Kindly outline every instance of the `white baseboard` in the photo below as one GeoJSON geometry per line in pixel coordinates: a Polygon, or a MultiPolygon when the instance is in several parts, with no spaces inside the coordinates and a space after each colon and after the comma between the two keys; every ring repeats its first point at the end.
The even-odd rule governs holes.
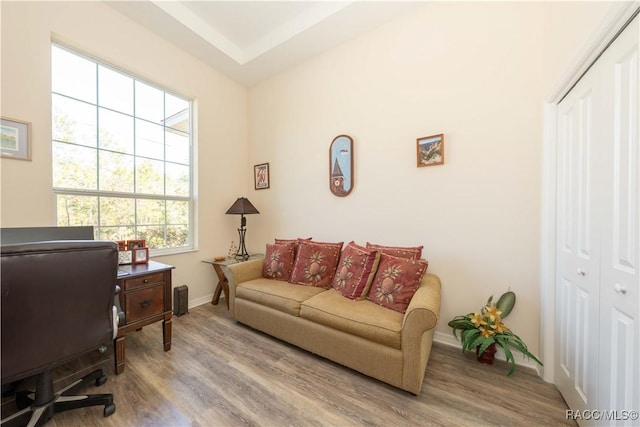
{"type": "Polygon", "coordinates": [[[188,304],[188,308],[191,309],[198,306],[208,303],[211,303],[214,294],[210,294],[203,297],[197,298],[198,299],[189,300],[188,304]]]}

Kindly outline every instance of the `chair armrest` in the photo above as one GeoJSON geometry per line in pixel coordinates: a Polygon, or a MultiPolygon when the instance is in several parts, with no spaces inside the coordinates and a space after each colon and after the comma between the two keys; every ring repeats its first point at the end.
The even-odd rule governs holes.
{"type": "Polygon", "coordinates": [[[120,293],[121,289],[119,285],[115,285],[114,298],[114,305],[117,311],[117,317],[118,322],[116,326],[119,325],[124,325],[126,320],[124,311],[122,310],[120,302],[120,293]]]}

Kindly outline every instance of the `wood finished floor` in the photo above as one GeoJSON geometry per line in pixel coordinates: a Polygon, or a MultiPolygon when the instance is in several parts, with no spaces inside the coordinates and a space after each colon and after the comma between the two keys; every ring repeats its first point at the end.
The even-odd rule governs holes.
{"type": "MultiPolygon", "coordinates": [[[[101,366],[110,378],[104,386],[86,389],[94,393],[113,393],[117,409],[111,417],[103,418],[101,407],[81,409],[55,415],[46,426],[389,426],[481,426],[576,425],[565,419],[566,406],[555,386],[544,382],[532,370],[519,367],[511,377],[506,377],[507,365],[499,360],[492,366],[480,365],[471,354],[463,355],[459,349],[434,343],[421,395],[416,396],[395,388],[236,323],[231,320],[222,300],[216,307],[208,304],[193,308],[187,316],[174,317],[172,351],[163,352],[161,324],[154,324],[127,336],[125,373],[115,376],[112,356],[91,355],[83,364],[101,366]]],[[[77,365],[56,371],[61,384],[69,382],[77,365]]],[[[12,404],[3,398],[3,417],[10,413],[12,404]]]]}

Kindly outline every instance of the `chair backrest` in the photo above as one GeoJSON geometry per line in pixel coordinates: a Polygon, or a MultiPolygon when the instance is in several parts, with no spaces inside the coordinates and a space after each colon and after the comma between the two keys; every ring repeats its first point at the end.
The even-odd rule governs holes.
{"type": "Polygon", "coordinates": [[[26,227],[4,228],[0,228],[0,242],[2,245],[11,244],[44,241],[67,240],[94,240],[94,226],[69,226],[67,227],[26,227]]]}
{"type": "Polygon", "coordinates": [[[113,317],[112,311],[118,266],[117,243],[110,241],[55,241],[6,245],[1,247],[1,347],[0,364],[3,384],[42,372],[72,360],[81,355],[111,342],[113,331],[113,317]]]}

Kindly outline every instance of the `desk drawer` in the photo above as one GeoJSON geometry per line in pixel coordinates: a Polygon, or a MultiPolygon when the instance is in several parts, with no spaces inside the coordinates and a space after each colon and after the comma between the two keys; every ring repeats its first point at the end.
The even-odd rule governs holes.
{"type": "Polygon", "coordinates": [[[147,286],[151,286],[155,284],[163,284],[165,279],[165,275],[162,271],[161,273],[150,274],[134,278],[124,280],[124,290],[126,291],[138,288],[147,286]]]}
{"type": "Polygon", "coordinates": [[[125,294],[125,309],[126,323],[129,324],[137,320],[162,313],[164,305],[163,296],[163,286],[157,286],[125,294]]]}

